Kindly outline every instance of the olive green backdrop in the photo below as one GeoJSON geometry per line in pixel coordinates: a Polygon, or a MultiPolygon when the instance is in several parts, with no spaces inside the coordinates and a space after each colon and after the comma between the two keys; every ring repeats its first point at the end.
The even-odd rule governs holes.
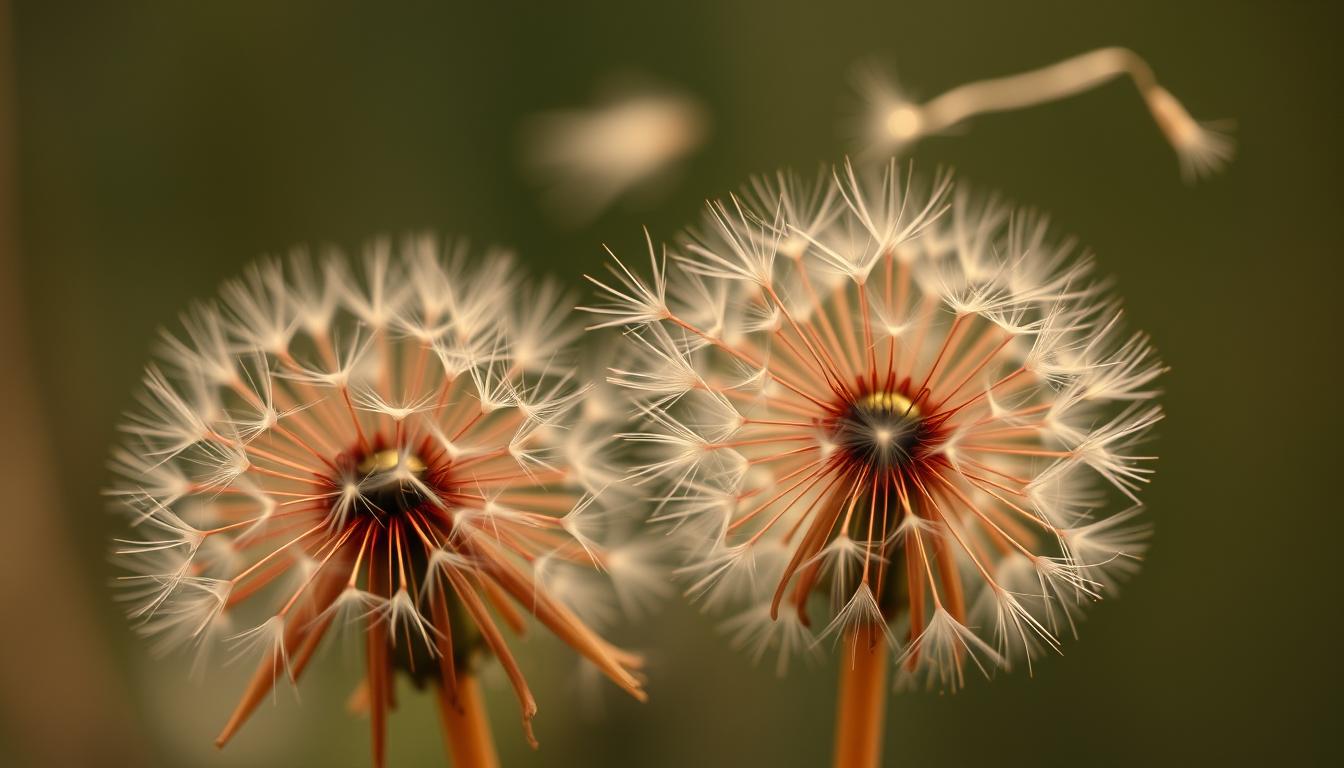
{"type": "MultiPolygon", "coordinates": [[[[221,753],[210,742],[242,685],[235,669],[189,684],[185,659],[152,660],[108,597],[103,459],[159,326],[256,256],[305,242],[355,245],[364,237],[427,227],[516,246],[527,264],[574,284],[602,262],[601,243],[635,254],[643,224],[668,237],[713,196],[758,172],[837,161],[849,149],[835,129],[850,108],[847,74],[855,60],[876,55],[923,97],[971,79],[1017,71],[1106,44],[1135,48],[1198,118],[1236,118],[1239,157],[1226,173],[1192,189],[1179,183],[1174,157],[1125,81],[1056,105],[976,120],[964,135],[928,140],[915,154],[919,166],[953,165],[961,177],[1041,208],[1095,249],[1127,300],[1133,324],[1150,332],[1169,365],[1158,477],[1146,497],[1158,530],[1147,568],[1119,599],[1098,606],[1062,657],[950,696],[901,694],[890,702],[888,756],[891,765],[1056,765],[1310,763],[1338,759],[1340,604],[1339,397],[1340,23],[1327,3],[1107,3],[827,2],[420,5],[262,2],[76,3],[15,2],[12,17],[20,284],[55,486],[46,489],[79,589],[70,608],[95,614],[90,647],[104,649],[113,672],[102,686],[114,732],[105,761],[208,766],[366,765],[367,725],[342,709],[355,672],[334,649],[299,694],[282,693],[221,753]],[[588,102],[600,78],[631,70],[696,93],[711,109],[714,133],[659,206],[615,211],[584,228],[559,228],[543,213],[517,162],[518,124],[529,113],[588,102]]],[[[538,634],[525,643],[524,662],[540,702],[537,755],[526,749],[507,687],[489,691],[496,735],[506,765],[821,766],[829,758],[834,682],[833,659],[780,679],[727,647],[714,622],[675,602],[658,617],[618,633],[652,659],[649,705],[580,692],[568,656],[538,634]]],[[[406,691],[392,727],[393,766],[440,765],[444,760],[430,700],[406,691]]],[[[0,763],[24,764],[22,717],[0,723],[0,763]]],[[[60,658],[33,658],[74,702],[86,695],[60,658]]],[[[43,588],[7,568],[3,591],[43,588]]],[[[8,610],[3,632],[44,632],[8,610]]]]}

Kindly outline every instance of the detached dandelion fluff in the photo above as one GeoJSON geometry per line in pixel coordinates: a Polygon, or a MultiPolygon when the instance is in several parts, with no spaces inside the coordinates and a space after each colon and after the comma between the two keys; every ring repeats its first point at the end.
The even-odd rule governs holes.
{"type": "Polygon", "coordinates": [[[1188,184],[1221,171],[1233,158],[1236,143],[1227,132],[1231,125],[1225,121],[1197,122],[1170,92],[1159,84],[1151,67],[1133,51],[1118,47],[1107,47],[1084,53],[1035,70],[958,86],[923,103],[917,103],[878,77],[868,75],[860,85],[871,111],[865,137],[870,147],[882,156],[909,146],[923,138],[956,129],[977,115],[1026,108],[1072,96],[1125,76],[1133,82],[1158,128],[1177,155],[1182,177],[1188,184]]]}
{"type": "Polygon", "coordinates": [[[597,106],[542,113],[529,118],[524,125],[522,147],[523,168],[542,186],[542,203],[567,223],[584,224],[601,214],[617,201],[668,178],[680,162],[700,148],[709,134],[708,110],[696,99],[683,93],[645,87],[637,90],[627,87],[613,91],[597,106]]]}
{"type": "Polygon", "coordinates": [[[499,661],[518,697],[527,740],[537,706],[498,622],[520,632],[529,614],[632,696],[644,699],[636,657],[605,642],[579,617],[589,606],[553,596],[535,565],[600,569],[614,554],[596,540],[604,437],[599,429],[568,430],[588,391],[574,379],[564,347],[577,333],[566,321],[570,305],[553,285],[531,290],[514,274],[507,255],[494,251],[469,268],[465,246],[411,238],[396,255],[386,241],[369,246],[358,278],[336,257],[261,263],[224,287],[221,303],[196,306],[184,317],[182,334],[165,334],[163,360],[148,366],[137,409],[125,419],[126,441],[111,455],[118,482],[109,493],[130,521],[131,531],[115,548],[130,574],[121,579],[136,627],[162,649],[189,648],[203,665],[221,657],[251,658],[257,669],[216,743],[225,744],[282,679],[296,684],[323,640],[339,633],[363,639],[365,675],[351,705],[370,714],[374,765],[384,764],[386,721],[397,671],[436,691],[445,735],[455,765],[497,765],[476,677],[487,656],[499,661]]]}
{"type": "Polygon", "coordinates": [[[737,610],[727,629],[757,654],[770,645],[789,655],[821,643],[840,645],[843,657],[835,765],[876,765],[889,663],[895,663],[895,683],[955,691],[969,675],[1032,665],[1072,631],[1081,608],[1110,592],[1144,555],[1147,529],[1138,512],[1138,494],[1153,470],[1144,439],[1162,416],[1154,382],[1163,370],[1145,335],[1125,331],[1118,303],[1071,241],[1054,242],[1045,219],[954,190],[947,176],[913,187],[892,163],[879,178],[861,179],[850,166],[809,186],[788,175],[756,182],[742,195],[711,203],[705,219],[673,248],[651,248],[649,275],[617,259],[610,278],[593,280],[607,300],[592,307],[599,325],[624,327],[637,359],[610,377],[630,390],[645,419],[628,437],[642,457],[631,475],[653,490],[658,518],[676,529],[689,552],[685,571],[693,597],[737,610]],[[1109,512],[1108,496],[1128,500],[1126,512],[1109,512]]]}

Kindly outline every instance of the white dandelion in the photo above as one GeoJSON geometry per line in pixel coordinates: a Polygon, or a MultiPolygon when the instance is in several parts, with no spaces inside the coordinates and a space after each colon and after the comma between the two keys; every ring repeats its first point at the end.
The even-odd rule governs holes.
{"type": "Polygon", "coordinates": [[[224,745],[283,676],[297,682],[325,637],[362,637],[366,669],[359,697],[372,717],[374,763],[381,766],[393,676],[400,671],[437,690],[448,743],[455,755],[491,755],[487,728],[462,724],[481,715],[475,674],[487,656],[499,660],[518,695],[528,740],[536,705],[495,617],[517,630],[529,614],[632,695],[643,699],[638,658],[605,642],[578,616],[581,608],[552,595],[533,566],[545,560],[649,583],[637,550],[607,548],[599,525],[601,501],[582,480],[612,471],[599,463],[613,431],[598,425],[572,430],[586,389],[575,382],[566,343],[579,331],[565,319],[563,294],[552,287],[528,288],[498,253],[472,269],[462,246],[417,236],[396,249],[388,240],[370,245],[358,271],[330,253],[316,265],[301,251],[287,264],[266,260],[224,287],[222,304],[199,304],[184,319],[184,334],[165,334],[163,363],[148,366],[138,408],[125,418],[126,442],[111,453],[117,482],[108,495],[130,520],[131,531],[114,546],[129,572],[121,581],[136,627],[161,649],[192,648],[201,660],[222,641],[258,668],[217,742],[224,745]]]}
{"type": "Polygon", "coordinates": [[[897,682],[955,691],[971,672],[986,674],[1058,650],[1060,631],[1073,632],[1082,606],[1104,596],[1141,561],[1147,532],[1136,509],[1107,516],[1108,497],[1136,497],[1151,477],[1153,457],[1144,445],[1163,413],[1154,402],[1162,366],[1144,335],[1124,332],[1117,307],[1089,258],[1054,240],[1041,217],[953,190],[946,175],[922,185],[892,164],[874,179],[845,165],[818,190],[792,179],[752,185],[750,194],[712,205],[703,223],[656,260],[652,279],[618,266],[618,283],[596,280],[605,300],[593,308],[603,325],[624,324],[633,356],[610,380],[626,388],[643,420],[627,436],[637,463],[628,472],[655,499],[655,519],[671,526],[688,559],[682,570],[690,595],[711,607],[739,609],[727,627],[754,655],[773,644],[792,654],[800,628],[820,626],[812,644],[829,639],[844,649],[837,765],[867,764],[876,756],[888,663],[895,660],[897,682]]]}

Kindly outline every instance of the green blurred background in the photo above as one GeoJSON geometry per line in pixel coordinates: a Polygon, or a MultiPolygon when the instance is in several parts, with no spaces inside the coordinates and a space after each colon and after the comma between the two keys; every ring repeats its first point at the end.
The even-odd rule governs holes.
{"type": "MultiPolygon", "coordinates": [[[[5,483],[17,500],[0,506],[7,530],[41,529],[8,537],[0,652],[7,655],[0,764],[366,765],[367,725],[342,711],[355,671],[333,652],[295,698],[284,692],[221,753],[210,742],[241,687],[238,669],[189,684],[185,659],[152,660],[108,596],[102,461],[159,327],[256,256],[305,242],[353,245],[371,235],[429,228],[518,247],[524,261],[573,283],[602,262],[601,242],[634,254],[643,223],[665,238],[694,216],[704,197],[734,188],[751,173],[834,162],[850,149],[836,129],[853,108],[847,78],[855,61],[876,56],[924,98],[968,80],[1022,70],[1106,44],[1133,47],[1198,118],[1235,117],[1240,155],[1227,172],[1194,189],[1180,184],[1174,157],[1125,81],[1056,105],[976,120],[965,135],[928,140],[915,152],[919,166],[953,165],[961,177],[1041,208],[1095,249],[1127,300],[1132,323],[1149,331],[1170,366],[1158,478],[1146,496],[1158,531],[1147,567],[1119,600],[1100,605],[1061,658],[952,696],[901,695],[890,703],[888,757],[892,765],[1314,764],[1338,761],[1340,601],[1338,431],[1341,25],[1329,3],[749,3],[412,5],[332,2],[73,3],[48,0],[10,4],[15,251],[5,270],[17,358],[4,375],[36,385],[41,410],[6,434],[5,483]],[[557,227],[518,167],[518,129],[527,114],[588,103],[598,82],[628,71],[692,92],[710,108],[713,134],[657,206],[616,209],[586,227],[557,227]],[[18,471],[25,459],[46,464],[46,474],[18,471]]],[[[506,765],[821,766],[829,759],[835,660],[779,678],[728,648],[714,622],[674,602],[660,616],[617,633],[652,659],[649,705],[583,692],[568,656],[538,633],[523,645],[523,662],[539,699],[540,754],[527,750],[506,685],[489,690],[495,732],[506,765]]],[[[430,700],[406,692],[392,725],[392,765],[440,765],[444,759],[430,700]]]]}

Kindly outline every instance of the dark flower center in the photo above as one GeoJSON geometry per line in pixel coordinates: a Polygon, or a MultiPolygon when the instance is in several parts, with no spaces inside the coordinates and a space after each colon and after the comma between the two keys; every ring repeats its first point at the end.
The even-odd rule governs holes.
{"type": "Polygon", "coordinates": [[[912,462],[924,436],[925,430],[921,414],[913,402],[903,394],[893,391],[876,391],[863,396],[851,404],[833,423],[832,434],[836,443],[852,457],[878,470],[907,465],[912,462]]]}
{"type": "Polygon", "coordinates": [[[381,518],[400,515],[421,506],[426,500],[424,491],[426,487],[423,478],[426,466],[418,456],[395,449],[385,449],[368,454],[356,465],[361,487],[361,505],[366,505],[369,512],[381,518]]]}

